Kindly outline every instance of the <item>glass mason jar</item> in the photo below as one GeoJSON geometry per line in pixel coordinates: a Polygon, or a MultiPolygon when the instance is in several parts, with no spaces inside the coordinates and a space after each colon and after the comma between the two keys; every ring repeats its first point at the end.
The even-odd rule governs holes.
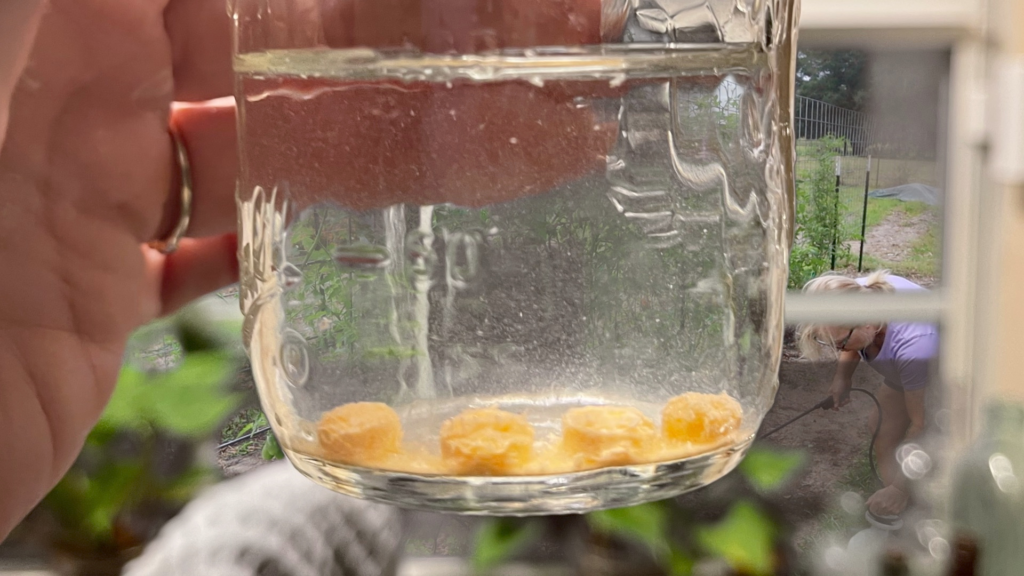
{"type": "Polygon", "coordinates": [[[241,282],[244,336],[264,409],[288,457],[306,476],[343,493],[407,506],[481,514],[578,512],[669,497],[706,484],[727,473],[741,459],[776,392],[792,209],[791,139],[794,0],[232,0],[241,170],[238,186],[241,282]]]}

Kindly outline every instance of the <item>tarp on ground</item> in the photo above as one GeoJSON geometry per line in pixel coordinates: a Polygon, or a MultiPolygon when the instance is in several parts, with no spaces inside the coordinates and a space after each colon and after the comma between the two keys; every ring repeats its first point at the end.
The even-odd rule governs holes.
{"type": "Polygon", "coordinates": [[[940,202],[940,191],[934,187],[918,183],[911,183],[890,188],[873,190],[869,192],[869,197],[874,198],[894,198],[904,201],[917,201],[924,202],[930,205],[938,205],[940,202]]]}

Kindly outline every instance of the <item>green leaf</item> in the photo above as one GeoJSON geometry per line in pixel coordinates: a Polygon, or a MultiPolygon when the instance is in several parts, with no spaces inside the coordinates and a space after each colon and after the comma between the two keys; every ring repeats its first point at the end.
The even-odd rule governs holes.
{"type": "Polygon", "coordinates": [[[225,380],[234,373],[236,367],[234,359],[228,354],[213,352],[187,354],[182,364],[177,370],[152,376],[145,387],[144,410],[152,424],[156,427],[186,437],[196,437],[213,433],[221,422],[237,409],[241,396],[226,391],[225,380]]]}
{"type": "Polygon", "coordinates": [[[668,521],[667,513],[664,502],[652,502],[636,506],[598,511],[587,515],[588,522],[594,530],[635,540],[648,546],[657,556],[662,557],[668,553],[668,545],[665,534],[668,521]]]}
{"type": "Polygon", "coordinates": [[[535,521],[516,518],[499,517],[489,519],[481,526],[476,535],[472,562],[476,571],[484,571],[499,564],[520,549],[539,537],[541,531],[535,521]]]}
{"type": "Polygon", "coordinates": [[[85,481],[86,490],[81,496],[80,503],[82,507],[81,526],[91,539],[96,542],[109,541],[112,537],[114,521],[118,515],[136,495],[131,488],[138,483],[144,472],[142,462],[112,465],[105,467],[85,481]]]}
{"type": "Polygon", "coordinates": [[[669,574],[672,576],[691,576],[693,572],[693,568],[695,563],[691,556],[676,546],[671,546],[668,561],[669,574]]]}
{"type": "Polygon", "coordinates": [[[143,398],[145,394],[146,374],[133,368],[125,366],[121,371],[113,394],[96,427],[100,432],[120,429],[141,430],[149,429],[140,408],[144,403],[143,398]]]}
{"type": "Polygon", "coordinates": [[[806,455],[803,451],[771,449],[755,446],[749,450],[739,467],[741,472],[754,488],[762,492],[769,492],[779,489],[797,473],[804,466],[806,459],[806,455]]]}
{"type": "Polygon", "coordinates": [[[736,570],[745,571],[756,576],[767,576],[772,573],[774,565],[773,545],[776,532],[775,524],[750,502],[741,501],[734,504],[725,518],[714,526],[698,528],[696,534],[698,543],[708,552],[724,559],[736,570]]]}
{"type": "Polygon", "coordinates": [[[284,458],[284,454],[274,434],[270,432],[263,446],[261,453],[263,459],[269,461],[282,459],[284,458]]]}

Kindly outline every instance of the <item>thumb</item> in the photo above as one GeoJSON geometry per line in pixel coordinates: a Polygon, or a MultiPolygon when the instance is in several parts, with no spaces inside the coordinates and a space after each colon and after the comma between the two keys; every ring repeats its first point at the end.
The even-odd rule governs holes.
{"type": "Polygon", "coordinates": [[[11,100],[16,84],[27,64],[29,55],[45,9],[47,5],[47,0],[4,0],[0,5],[0,146],[3,142],[9,118],[11,100]]]}

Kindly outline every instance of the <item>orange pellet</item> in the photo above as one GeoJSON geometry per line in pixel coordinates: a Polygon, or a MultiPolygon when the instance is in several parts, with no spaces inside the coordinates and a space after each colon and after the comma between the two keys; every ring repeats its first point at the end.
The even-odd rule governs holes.
{"type": "Polygon", "coordinates": [[[635,408],[614,406],[587,406],[568,410],[562,417],[563,449],[573,461],[575,469],[583,469],[631,464],[646,461],[656,440],[655,424],[635,408]]]}
{"type": "Polygon", "coordinates": [[[368,466],[379,464],[399,452],[403,432],[399,417],[393,409],[385,404],[373,402],[359,402],[342,405],[329,411],[322,416],[317,426],[318,439],[326,457],[341,462],[355,465],[368,466]]]}
{"type": "Polygon", "coordinates": [[[690,392],[671,398],[662,411],[662,429],[664,437],[671,442],[702,444],[719,442],[738,429],[742,419],[742,409],[738,401],[725,393],[713,394],[690,392]]]}
{"type": "Polygon", "coordinates": [[[468,409],[443,423],[440,432],[440,441],[442,458],[450,473],[462,475],[513,475],[522,472],[533,457],[534,430],[525,417],[495,408],[468,409]]]}

